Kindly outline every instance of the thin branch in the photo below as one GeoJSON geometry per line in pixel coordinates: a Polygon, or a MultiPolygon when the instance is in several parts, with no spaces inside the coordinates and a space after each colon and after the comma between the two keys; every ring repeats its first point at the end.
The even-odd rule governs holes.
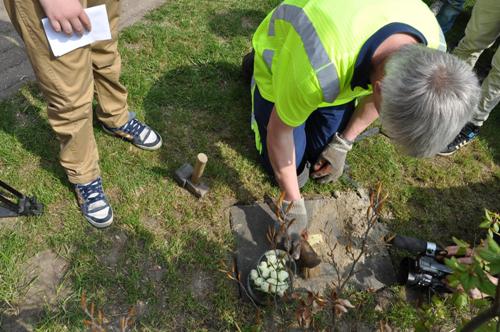
{"type": "Polygon", "coordinates": [[[381,187],[380,185],[375,196],[372,192],[370,199],[370,206],[367,211],[367,228],[366,228],[362,238],[361,248],[359,254],[355,257],[350,269],[347,275],[338,289],[338,293],[340,294],[343,292],[344,288],[348,282],[354,274],[356,265],[366,253],[366,247],[368,239],[370,232],[376,223],[379,217],[378,213],[379,213],[382,205],[386,198],[386,196],[380,201],[381,187]]]}
{"type": "MultiPolygon", "coordinates": [[[[487,310],[481,313],[470,321],[463,327],[462,332],[469,332],[474,331],[482,325],[492,319],[496,318],[496,317],[500,319],[500,279],[496,288],[495,299],[491,307],[487,310]]],[[[500,321],[497,325],[497,332],[499,328],[500,321]]]]}

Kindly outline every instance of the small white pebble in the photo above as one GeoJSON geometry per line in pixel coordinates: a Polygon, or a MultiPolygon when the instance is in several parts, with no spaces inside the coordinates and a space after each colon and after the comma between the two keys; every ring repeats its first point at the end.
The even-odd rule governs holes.
{"type": "Polygon", "coordinates": [[[270,273],[270,270],[266,268],[262,269],[259,268],[260,272],[262,278],[268,278],[270,273]]]}
{"type": "Polygon", "coordinates": [[[283,270],[279,271],[279,272],[277,276],[277,279],[280,281],[285,281],[289,276],[288,272],[284,270],[283,270]]]}
{"type": "Polygon", "coordinates": [[[278,281],[277,280],[272,278],[269,278],[266,280],[269,284],[274,285],[278,285],[278,281]]]}
{"type": "Polygon", "coordinates": [[[264,280],[260,286],[260,289],[264,292],[269,293],[269,283],[266,283],[268,282],[264,280]]]}
{"type": "Polygon", "coordinates": [[[259,277],[259,275],[257,271],[258,270],[252,269],[250,273],[250,276],[252,280],[254,280],[259,277]]]}
{"type": "Polygon", "coordinates": [[[254,280],[254,284],[257,286],[261,286],[264,281],[264,279],[259,277],[255,279],[254,280]]]}
{"type": "Polygon", "coordinates": [[[288,284],[281,284],[277,286],[277,290],[278,292],[282,292],[284,293],[288,288],[288,284]]]}
{"type": "Polygon", "coordinates": [[[267,262],[270,264],[276,264],[277,260],[276,256],[274,255],[265,256],[267,257],[267,262]]]}
{"type": "Polygon", "coordinates": [[[276,279],[272,279],[270,278],[266,280],[269,285],[269,288],[271,293],[276,293],[276,292],[278,289],[277,283],[278,283],[276,279]]]}

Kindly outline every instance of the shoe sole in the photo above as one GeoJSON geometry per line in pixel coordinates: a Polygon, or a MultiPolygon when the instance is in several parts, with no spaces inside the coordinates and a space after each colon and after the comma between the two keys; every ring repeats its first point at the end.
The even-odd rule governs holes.
{"type": "Polygon", "coordinates": [[[97,223],[91,219],[85,216],[84,216],[87,221],[93,226],[99,229],[107,228],[108,227],[112,224],[113,220],[113,216],[111,216],[110,220],[101,223],[97,223]]]}
{"type": "Polygon", "coordinates": [[[117,135],[111,131],[107,129],[104,125],[101,125],[102,129],[108,134],[112,136],[116,137],[128,142],[141,149],[149,151],[153,151],[158,149],[161,147],[162,143],[162,137],[156,132],[160,140],[159,141],[156,145],[150,147],[141,145],[134,144],[133,142],[128,140],[121,136],[117,135]]]}
{"type": "Polygon", "coordinates": [[[471,143],[474,139],[473,139],[469,141],[460,146],[455,150],[451,152],[441,152],[437,154],[440,156],[450,156],[454,154],[467,145],[471,143]]]}

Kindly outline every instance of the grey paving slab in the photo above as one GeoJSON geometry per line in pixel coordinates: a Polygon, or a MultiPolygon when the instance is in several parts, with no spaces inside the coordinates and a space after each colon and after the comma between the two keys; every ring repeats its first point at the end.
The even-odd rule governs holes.
{"type": "MultiPolygon", "coordinates": [[[[351,243],[352,251],[355,255],[360,251],[362,235],[366,218],[366,210],[369,204],[368,194],[362,188],[359,193],[351,192],[339,193],[336,198],[306,200],[306,206],[309,217],[309,238],[312,246],[322,259],[319,269],[319,273],[314,277],[307,280],[300,278],[295,278],[294,285],[295,289],[304,289],[322,293],[331,285],[332,280],[337,280],[338,275],[330,260],[328,253],[337,245],[333,252],[340,276],[345,275],[352,265],[352,260],[345,252],[345,246],[351,243]]],[[[241,276],[241,280],[245,281],[250,270],[255,267],[256,262],[263,253],[270,249],[266,235],[268,228],[274,224],[274,214],[265,203],[246,206],[233,206],[230,211],[230,221],[232,230],[236,240],[235,257],[237,269],[241,276]]],[[[387,232],[383,225],[379,223],[372,230],[369,237],[367,254],[356,267],[352,284],[361,289],[372,289],[377,290],[396,282],[395,273],[389,255],[383,242],[383,237],[387,232]]]]}
{"type": "MultiPolygon", "coordinates": [[[[17,34],[9,19],[2,1],[0,5],[0,99],[7,97],[16,92],[22,84],[27,81],[34,80],[34,74],[26,55],[22,41],[17,34]]],[[[146,0],[142,1],[126,0],[122,0],[122,13],[120,25],[120,29],[130,25],[141,19],[148,11],[159,6],[168,0],[146,0]]]]}

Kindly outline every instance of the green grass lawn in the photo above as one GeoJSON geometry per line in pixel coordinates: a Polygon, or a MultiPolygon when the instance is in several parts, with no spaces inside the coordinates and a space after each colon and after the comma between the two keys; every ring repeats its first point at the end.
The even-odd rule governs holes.
{"type": "MultiPolygon", "coordinates": [[[[82,291],[113,320],[125,314],[129,307],[141,303],[145,309],[135,327],[139,330],[226,330],[267,328],[256,320],[253,308],[238,300],[233,286],[218,269],[222,260],[228,261],[233,247],[233,240],[229,229],[228,208],[235,203],[251,203],[262,199],[265,194],[276,195],[277,191],[259,166],[249,125],[250,105],[249,90],[240,79],[240,60],[250,50],[252,33],[263,18],[279,1],[220,0],[176,0],[151,13],[142,21],[123,31],[120,36],[120,47],[123,59],[122,80],[129,89],[130,107],[139,117],[159,130],[164,140],[164,147],[158,152],[148,153],[107,135],[96,125],[95,130],[105,188],[115,212],[115,223],[107,230],[95,230],[81,216],[72,191],[58,162],[58,144],[47,122],[42,98],[35,84],[25,86],[16,96],[0,103],[0,177],[23,192],[35,194],[47,206],[43,217],[8,220],[0,224],[0,320],[13,312],[28,288],[23,278],[25,262],[41,250],[52,249],[70,263],[62,285],[68,290],[57,305],[44,308],[35,325],[39,331],[71,331],[83,329],[83,314],[79,306],[82,291]],[[192,162],[197,152],[206,152],[209,158],[205,178],[212,190],[206,198],[199,201],[175,184],[172,173],[184,162],[192,162]]],[[[418,160],[401,156],[386,138],[379,136],[368,139],[355,146],[348,158],[354,179],[368,188],[380,180],[390,195],[388,226],[391,230],[447,244],[453,235],[474,242],[480,235],[478,228],[484,209],[500,210],[500,112],[497,108],[486,123],[479,139],[452,157],[418,160]]],[[[421,313],[400,300],[388,312],[372,314],[375,320],[386,319],[393,326],[408,327],[415,323],[421,313]]],[[[348,190],[348,183],[333,185],[307,184],[305,195],[319,194],[330,196],[334,190],[348,190]]],[[[457,319],[453,313],[446,313],[444,320],[457,319]]]]}

